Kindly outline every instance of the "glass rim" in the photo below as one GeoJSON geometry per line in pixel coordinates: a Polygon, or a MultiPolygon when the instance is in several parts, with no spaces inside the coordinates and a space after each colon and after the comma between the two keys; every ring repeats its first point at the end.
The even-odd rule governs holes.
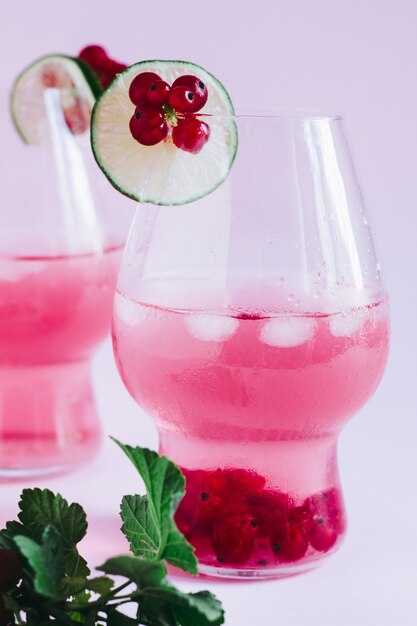
{"type": "MultiPolygon", "coordinates": [[[[229,119],[237,121],[242,119],[242,121],[251,119],[255,121],[269,120],[303,122],[342,122],[346,119],[341,112],[335,111],[328,111],[318,108],[279,107],[273,107],[269,108],[241,108],[231,113],[212,113],[196,112],[192,114],[201,117],[205,117],[213,119],[229,119]]],[[[5,85],[3,82],[0,86],[0,100],[6,101],[9,107],[13,89],[13,84],[5,85]]],[[[73,87],[59,90],[65,93],[70,93],[75,91],[73,87]]]]}
{"type": "Polygon", "coordinates": [[[284,109],[246,110],[239,110],[234,113],[211,113],[197,112],[193,114],[199,117],[204,117],[214,119],[229,119],[237,121],[240,120],[248,120],[259,121],[266,120],[281,121],[304,122],[337,122],[344,121],[344,116],[340,113],[334,112],[325,112],[313,109],[284,109]]]}

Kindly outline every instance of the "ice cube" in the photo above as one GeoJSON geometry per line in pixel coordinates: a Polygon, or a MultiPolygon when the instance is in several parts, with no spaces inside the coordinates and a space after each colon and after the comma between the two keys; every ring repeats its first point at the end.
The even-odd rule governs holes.
{"type": "Polygon", "coordinates": [[[220,342],[230,338],[237,330],[239,323],[237,319],[229,317],[212,314],[195,313],[186,317],[186,325],[190,333],[196,338],[202,341],[213,341],[220,342]]]}
{"type": "Polygon", "coordinates": [[[147,316],[147,312],[146,308],[131,300],[122,296],[116,296],[114,308],[115,317],[127,325],[132,326],[137,326],[146,320],[147,316]]]}
{"type": "Polygon", "coordinates": [[[271,346],[286,348],[302,345],[313,338],[316,328],[316,323],[312,318],[295,317],[290,318],[278,318],[270,320],[264,323],[260,332],[260,341],[271,346]]]}
{"type": "Polygon", "coordinates": [[[331,334],[336,337],[348,337],[359,331],[364,322],[364,310],[358,310],[356,311],[351,311],[346,314],[338,314],[331,317],[329,323],[331,334]]]}

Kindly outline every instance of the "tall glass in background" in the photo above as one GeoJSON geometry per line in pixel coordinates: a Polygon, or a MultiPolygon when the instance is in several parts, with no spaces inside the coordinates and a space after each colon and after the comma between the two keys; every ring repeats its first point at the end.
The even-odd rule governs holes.
{"type": "Polygon", "coordinates": [[[338,474],[336,448],[339,431],[373,394],[381,378],[388,352],[388,305],[341,119],[335,117],[272,116],[268,117],[236,117],[240,146],[228,180],[214,193],[194,203],[177,207],[139,206],[120,273],[114,311],[114,349],[121,375],[132,396],[153,418],[160,434],[160,449],[184,469],[188,490],[177,514],[177,522],[195,548],[202,573],[231,578],[287,576],[314,567],[338,547],[345,531],[345,516],[338,474]]]}
{"type": "Polygon", "coordinates": [[[1,92],[0,126],[1,130],[0,241],[0,477],[7,479],[66,471],[88,461],[96,452],[100,439],[100,427],[91,384],[91,358],[94,351],[110,330],[111,312],[115,283],[130,216],[126,206],[117,211],[118,194],[111,192],[96,167],[91,152],[88,131],[75,136],[68,127],[62,105],[63,98],[72,96],[54,89],[44,91],[46,114],[42,145],[25,145],[13,127],[9,110],[8,93],[1,92]]]}

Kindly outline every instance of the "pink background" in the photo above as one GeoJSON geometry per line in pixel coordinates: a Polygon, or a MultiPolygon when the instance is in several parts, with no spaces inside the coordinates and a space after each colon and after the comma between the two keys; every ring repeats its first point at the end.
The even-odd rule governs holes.
{"type": "MultiPolygon", "coordinates": [[[[208,2],[119,0],[113,3],[96,0],[21,2],[2,0],[0,14],[1,87],[7,87],[19,70],[40,55],[50,52],[75,53],[87,43],[102,42],[117,59],[130,62],[151,58],[176,58],[196,61],[218,76],[227,86],[238,109],[255,107],[316,108],[346,114],[353,151],[379,250],[392,307],[392,351],[386,375],[375,397],[345,430],[340,445],[340,464],[350,518],[350,532],[341,553],[320,571],[301,578],[249,586],[211,585],[225,602],[228,625],[343,626],[409,626],[417,621],[416,474],[416,434],[415,364],[417,304],[415,246],[417,226],[417,61],[416,10],[414,0],[309,0],[236,2],[216,0],[208,2]]],[[[68,497],[82,501],[93,518],[95,541],[85,546],[91,557],[99,559],[123,548],[114,535],[105,536],[106,531],[118,525],[112,517],[121,495],[137,489],[135,475],[108,441],[97,461],[81,474],[49,481],[50,488],[59,489],[68,497]]],[[[101,349],[94,363],[96,388],[105,431],[130,442],[155,445],[156,439],[151,423],[138,410],[118,379],[109,343],[101,349]]],[[[0,521],[12,510],[21,486],[1,487],[0,521]]],[[[1,164],[1,177],[6,174],[6,164],[1,164]]]]}

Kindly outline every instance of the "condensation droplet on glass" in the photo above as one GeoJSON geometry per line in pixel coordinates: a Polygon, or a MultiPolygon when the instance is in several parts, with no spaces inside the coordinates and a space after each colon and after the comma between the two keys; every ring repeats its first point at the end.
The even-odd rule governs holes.
{"type": "Polygon", "coordinates": [[[279,286],[283,286],[285,282],[285,277],[281,276],[277,279],[277,285],[279,286]]]}
{"type": "Polygon", "coordinates": [[[287,297],[288,302],[289,302],[296,305],[297,307],[300,303],[300,300],[294,295],[296,294],[290,293],[287,297]]]}

